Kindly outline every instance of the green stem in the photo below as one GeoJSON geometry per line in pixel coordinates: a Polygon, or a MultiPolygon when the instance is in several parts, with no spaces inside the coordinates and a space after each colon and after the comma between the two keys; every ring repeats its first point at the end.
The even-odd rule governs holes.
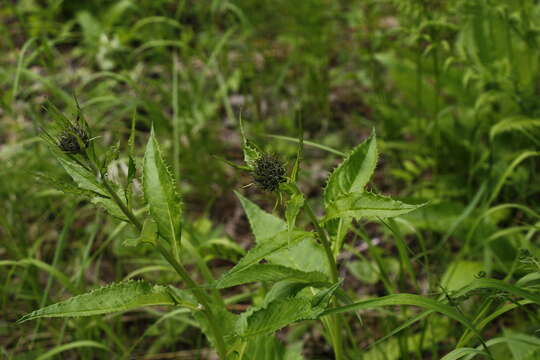
{"type": "MultiPolygon", "coordinates": [[[[211,305],[211,300],[207,294],[202,290],[198,286],[179,261],[166,250],[161,244],[157,243],[155,247],[167,261],[175,270],[181,278],[187,285],[203,308],[203,312],[208,317],[208,322],[215,339],[218,354],[221,359],[225,359],[227,353],[222,333],[217,325],[217,320],[212,311],[211,305]]],[[[118,196],[101,172],[96,171],[101,175],[101,179],[104,186],[115,202],[130,221],[140,232],[142,229],[142,225],[131,210],[130,210],[118,196]]],[[[97,170],[97,168],[93,162],[89,161],[93,168],[97,170]]]]}
{"type": "Polygon", "coordinates": [[[338,281],[338,275],[337,268],[334,256],[332,253],[330,242],[326,233],[324,229],[320,225],[310,205],[306,200],[304,207],[311,221],[317,232],[326,254],[327,259],[330,269],[333,283],[338,281]]]}
{"type": "MultiPolygon", "coordinates": [[[[326,254],[327,259],[331,272],[332,282],[336,283],[338,280],[338,274],[337,267],[328,236],[325,231],[320,225],[317,218],[308,202],[306,200],[304,207],[311,221],[317,232],[326,254]]],[[[339,360],[343,359],[343,340],[341,332],[341,316],[332,316],[327,326],[333,343],[333,347],[335,355],[335,359],[339,360]]],[[[335,299],[331,302],[335,307],[335,299]]]]}
{"type": "Polygon", "coordinates": [[[98,174],[101,181],[107,191],[111,196],[115,202],[120,208],[121,210],[135,227],[140,231],[142,230],[142,225],[133,213],[124,203],[118,196],[107,180],[105,175],[98,167],[90,158],[85,152],[83,155],[88,162],[91,166],[95,173],[98,174]]]}
{"type": "Polygon", "coordinates": [[[208,322],[215,339],[218,353],[221,359],[225,359],[227,353],[222,333],[219,327],[217,326],[218,322],[212,311],[210,304],[211,300],[205,292],[201,290],[185,269],[160,243],[156,244],[156,248],[167,261],[171,265],[193,293],[197,300],[203,307],[203,311],[208,318],[208,322]]]}
{"type": "Polygon", "coordinates": [[[114,201],[115,201],[122,211],[128,218],[133,225],[136,226],[139,231],[142,230],[142,225],[138,219],[135,216],[132,211],[130,211],[123,201],[119,198],[117,194],[112,188],[107,180],[103,177],[102,180],[103,185],[110,194],[114,201]]]}

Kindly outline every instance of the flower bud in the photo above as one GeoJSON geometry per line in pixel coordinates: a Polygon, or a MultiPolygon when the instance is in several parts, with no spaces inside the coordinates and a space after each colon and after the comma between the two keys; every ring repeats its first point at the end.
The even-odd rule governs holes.
{"type": "Polygon", "coordinates": [[[278,190],[279,184],[286,181],[285,176],[286,171],[282,163],[275,155],[268,154],[264,154],[255,161],[253,172],[254,181],[265,191],[273,191],[278,190]]]}
{"type": "Polygon", "coordinates": [[[89,143],[89,135],[82,127],[78,126],[70,126],[61,133],[58,138],[58,145],[61,150],[66,153],[73,154],[78,154],[82,152],[84,147],[85,149],[89,143]],[[83,148],[80,148],[82,144],[83,148]]]}

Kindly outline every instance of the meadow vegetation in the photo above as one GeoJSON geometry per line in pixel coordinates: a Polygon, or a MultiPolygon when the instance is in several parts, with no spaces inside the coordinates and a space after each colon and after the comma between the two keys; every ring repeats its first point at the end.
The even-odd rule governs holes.
{"type": "Polygon", "coordinates": [[[296,360],[501,359],[534,360],[540,358],[540,183],[538,179],[540,132],[540,4],[533,0],[364,0],[211,0],[93,0],[6,0],[0,4],[0,316],[0,359],[175,359],[296,360]]]}

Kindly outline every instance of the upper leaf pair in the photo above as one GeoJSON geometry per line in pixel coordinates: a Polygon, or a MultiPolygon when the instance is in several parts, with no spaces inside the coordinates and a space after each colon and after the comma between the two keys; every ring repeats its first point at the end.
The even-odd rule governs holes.
{"type": "Polygon", "coordinates": [[[365,191],[365,187],[369,181],[376,167],[378,155],[375,131],[373,131],[370,137],[365,141],[357,146],[337,168],[330,175],[324,191],[324,198],[326,213],[324,220],[326,221],[337,218],[353,218],[358,219],[368,217],[377,217],[381,218],[397,216],[410,212],[424,205],[411,205],[383,196],[365,191]]]}

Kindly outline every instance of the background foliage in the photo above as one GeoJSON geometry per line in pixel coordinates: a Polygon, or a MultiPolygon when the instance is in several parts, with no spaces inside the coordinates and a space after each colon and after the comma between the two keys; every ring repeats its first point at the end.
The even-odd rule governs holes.
{"type": "MultiPolygon", "coordinates": [[[[123,247],[122,242],[135,235],[130,228],[98,211],[82,198],[63,194],[75,191],[39,136],[40,121],[50,121],[42,107],[48,99],[73,118],[75,93],[103,152],[118,144],[127,149],[132,116],[136,116],[135,152],[141,158],[152,126],[183,194],[186,219],[182,235],[191,238],[216,276],[231,268],[253,243],[242,207],[233,192],[252,180],[224,164],[216,156],[239,162],[242,158],[238,119],[240,112],[252,137],[292,165],[297,145],[280,136],[296,137],[295,113],[303,114],[306,146],[299,184],[311,201],[321,197],[327,175],[345,153],[376,129],[381,157],[369,189],[416,202],[430,201],[430,205],[394,221],[400,236],[381,223],[361,222],[345,240],[347,251],[339,259],[344,288],[355,300],[404,292],[442,296],[485,276],[537,290],[539,202],[538,161],[540,136],[539,57],[540,6],[533,0],[508,1],[500,0],[437,1],[433,0],[344,1],[317,0],[109,1],[26,0],[1,2],[0,9],[0,279],[0,353],[8,359],[34,359],[39,355],[86,359],[111,357],[110,353],[151,359],[208,357],[206,340],[187,313],[158,308],[99,317],[15,324],[16,320],[33,309],[110,282],[136,277],[159,282],[179,282],[166,264],[145,249],[123,247]],[[53,180],[64,176],[66,184],[53,180]]],[[[419,313],[413,307],[382,308],[363,313],[363,322],[348,314],[349,357],[373,359],[440,358],[471,337],[464,326],[450,326],[451,316],[427,316],[386,340],[367,348],[419,313]]],[[[476,302],[458,298],[453,305],[478,325],[486,319],[482,332],[497,358],[534,359],[538,357],[538,308],[499,289],[496,297],[481,296],[476,302]]],[[[318,325],[307,320],[279,333],[284,346],[277,359],[301,350],[306,358],[332,358],[318,325]]],[[[226,291],[232,311],[262,300],[266,287],[255,284],[226,291]]],[[[271,212],[275,198],[251,186],[240,191],[271,212]]],[[[121,155],[109,170],[112,176],[127,177],[129,159],[121,155]]],[[[141,184],[135,183],[135,193],[141,194],[141,184]]],[[[195,261],[187,252],[185,262],[195,261]]]]}

